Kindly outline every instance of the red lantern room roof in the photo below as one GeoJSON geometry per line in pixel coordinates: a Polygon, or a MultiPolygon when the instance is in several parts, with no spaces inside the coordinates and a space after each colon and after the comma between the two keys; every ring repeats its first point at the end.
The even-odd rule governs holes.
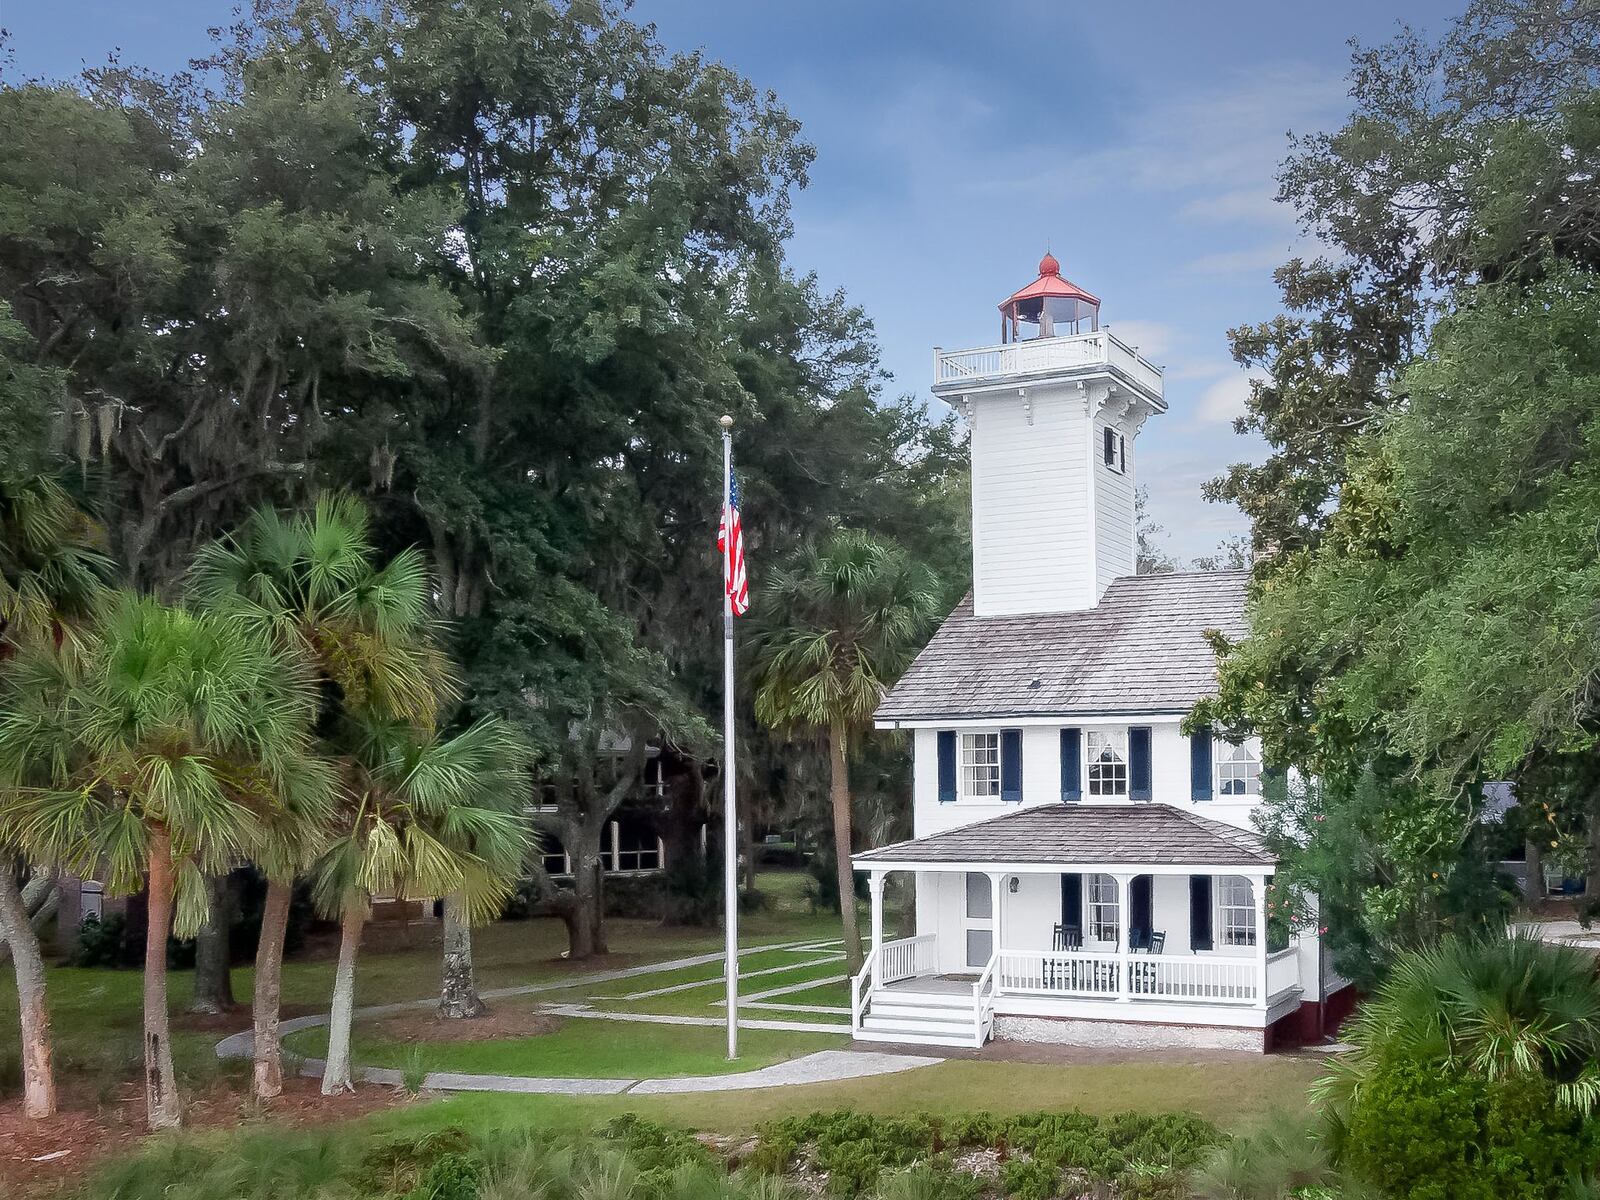
{"type": "Polygon", "coordinates": [[[1051,254],[1047,252],[1039,263],[1039,276],[1035,281],[1015,292],[998,306],[1004,312],[1010,311],[1017,302],[1053,297],[1075,300],[1098,309],[1100,302],[1098,298],[1062,277],[1058,260],[1051,254]]]}

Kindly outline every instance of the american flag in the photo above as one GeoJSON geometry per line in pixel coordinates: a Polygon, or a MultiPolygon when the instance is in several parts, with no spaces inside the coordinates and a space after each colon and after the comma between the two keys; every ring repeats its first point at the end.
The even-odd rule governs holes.
{"type": "Polygon", "coordinates": [[[717,549],[723,553],[725,566],[725,591],[730,600],[733,614],[744,615],[749,607],[749,589],[745,563],[737,479],[730,466],[727,492],[728,500],[722,514],[717,537],[717,549]]]}

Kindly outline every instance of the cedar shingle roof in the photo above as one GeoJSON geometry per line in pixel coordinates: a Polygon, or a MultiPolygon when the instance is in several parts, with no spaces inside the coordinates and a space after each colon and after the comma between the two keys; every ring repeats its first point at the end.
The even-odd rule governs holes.
{"type": "Polygon", "coordinates": [[[1005,863],[1022,865],[1151,864],[1208,866],[1273,865],[1275,861],[1255,834],[1171,805],[1150,803],[1108,805],[1051,803],[1023,809],[963,827],[856,854],[852,860],[860,867],[901,863],[1005,863]]]}
{"type": "Polygon", "coordinates": [[[879,722],[903,719],[1094,715],[1184,712],[1215,690],[1215,656],[1202,634],[1215,628],[1233,639],[1244,636],[1247,570],[1120,577],[1112,582],[1095,608],[1061,613],[976,617],[970,595],[962,601],[875,712],[879,722]]]}

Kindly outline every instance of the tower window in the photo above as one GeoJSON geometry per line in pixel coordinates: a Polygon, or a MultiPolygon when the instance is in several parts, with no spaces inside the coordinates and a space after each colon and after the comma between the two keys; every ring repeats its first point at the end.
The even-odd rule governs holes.
{"type": "Polygon", "coordinates": [[[1110,426],[1105,426],[1103,430],[1103,461],[1108,468],[1119,473],[1126,473],[1126,442],[1123,433],[1110,426]]]}

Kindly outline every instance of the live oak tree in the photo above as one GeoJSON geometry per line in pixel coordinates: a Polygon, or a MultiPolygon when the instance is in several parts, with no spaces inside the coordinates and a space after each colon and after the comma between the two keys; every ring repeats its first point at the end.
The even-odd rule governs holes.
{"type": "Polygon", "coordinates": [[[1458,285],[1539,274],[1548,255],[1590,266],[1600,264],[1600,187],[1594,167],[1595,88],[1600,85],[1600,13],[1584,0],[1473,0],[1444,36],[1430,40],[1407,26],[1388,43],[1356,47],[1350,77],[1354,111],[1340,130],[1297,138],[1280,174],[1280,201],[1293,205],[1306,231],[1331,250],[1326,258],[1290,261],[1276,273],[1286,314],[1230,333],[1234,358],[1263,373],[1235,427],[1262,435],[1272,450],[1260,464],[1237,464],[1205,489],[1209,498],[1234,502],[1252,519],[1254,550],[1268,559],[1317,543],[1340,496],[1351,452],[1362,433],[1406,398],[1401,374],[1427,334],[1431,302],[1458,285]]]}
{"type": "MultiPolygon", "coordinates": [[[[1600,275],[1552,260],[1537,283],[1504,281],[1455,294],[1456,309],[1434,327],[1428,350],[1405,374],[1408,405],[1357,444],[1349,480],[1318,548],[1291,553],[1251,601],[1251,637],[1226,650],[1218,700],[1203,707],[1200,719],[1233,720],[1261,732],[1270,757],[1295,762],[1336,783],[1373,770],[1414,794],[1405,819],[1372,822],[1368,831],[1375,851],[1420,861],[1427,846],[1435,867],[1416,883],[1442,900],[1483,895],[1462,882],[1482,865],[1477,787],[1483,779],[1545,780],[1565,761],[1567,781],[1593,780],[1600,725],[1591,684],[1600,638],[1594,614],[1600,591],[1600,478],[1600,408],[1600,275]]],[[[1591,831],[1600,827],[1593,785],[1571,796],[1591,831]]],[[[1330,856],[1327,870],[1363,870],[1363,855],[1330,856]]],[[[1313,847],[1329,835],[1312,828],[1313,847]]],[[[1534,787],[1530,805],[1549,795],[1534,787]]]]}

